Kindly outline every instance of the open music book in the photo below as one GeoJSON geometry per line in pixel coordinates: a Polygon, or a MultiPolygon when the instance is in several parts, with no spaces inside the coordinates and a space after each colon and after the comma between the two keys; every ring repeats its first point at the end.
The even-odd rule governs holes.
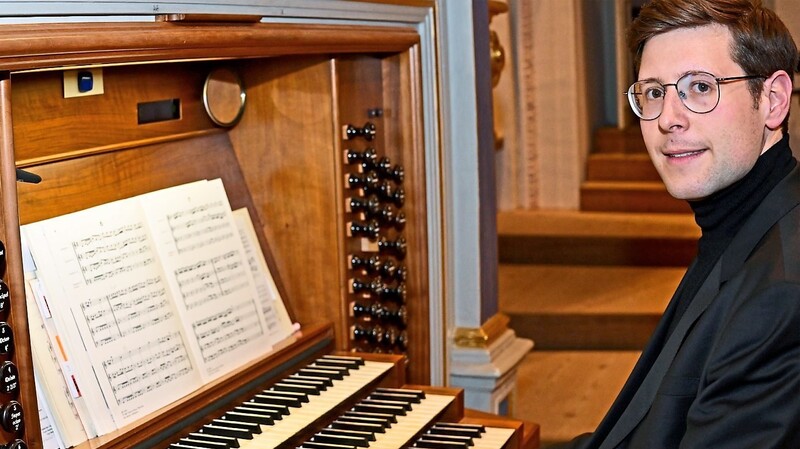
{"type": "Polygon", "coordinates": [[[29,286],[29,312],[41,315],[31,328],[35,367],[42,380],[54,424],[68,446],[81,438],[102,435],[130,423],[186,395],[209,382],[270,351],[272,345],[290,336],[294,329],[262,255],[247,209],[232,212],[220,179],[177,186],[23,226],[23,245],[27,253],[26,276],[29,286]],[[63,382],[57,387],[53,386],[55,376],[63,382]],[[83,432],[74,429],[80,421],[83,432]]]}

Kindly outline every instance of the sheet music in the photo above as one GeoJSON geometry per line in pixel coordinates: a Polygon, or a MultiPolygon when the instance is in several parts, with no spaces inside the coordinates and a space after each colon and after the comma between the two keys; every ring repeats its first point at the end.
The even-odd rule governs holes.
{"type": "MultiPolygon", "coordinates": [[[[45,278],[51,306],[68,309],[70,314],[53,314],[59,334],[67,339],[83,394],[87,401],[95,419],[107,407],[117,426],[125,425],[158,407],[165,405],[189,393],[202,384],[199,372],[193,364],[184,337],[174,332],[182,326],[175,310],[141,210],[136,199],[130,199],[28,225],[27,235],[37,235],[29,243],[37,266],[45,265],[51,279],[45,278]],[[101,395],[89,384],[95,379],[101,395]],[[52,262],[46,257],[49,249],[52,262]],[[85,354],[75,348],[85,348],[85,354]]],[[[106,428],[97,430],[102,435],[106,428]]]]}
{"type": "Polygon", "coordinates": [[[40,390],[38,380],[36,380],[36,392],[39,416],[39,427],[41,431],[42,441],[42,445],[44,449],[63,449],[67,447],[61,437],[58,430],[54,425],[51,412],[47,400],[40,390]]]}
{"type": "MultiPolygon", "coordinates": [[[[28,264],[38,279],[29,283],[52,346],[57,349],[57,357],[61,374],[88,437],[101,435],[128,424],[196,390],[200,386],[271,350],[272,345],[292,334],[292,325],[258,247],[248,215],[250,247],[246,249],[220,180],[195,182],[109,203],[86,210],[22,226],[23,245],[31,250],[28,264]]],[[[60,399],[58,403],[62,413],[67,405],[60,399]]]]}
{"type": "Polygon", "coordinates": [[[166,267],[165,276],[178,296],[175,303],[184,323],[188,324],[187,341],[201,357],[198,363],[205,381],[213,379],[234,369],[244,362],[266,353],[274,342],[267,331],[267,325],[261,312],[255,285],[221,180],[201,181],[143,195],[140,198],[155,240],[159,258],[166,267]]]}
{"type": "MultiPolygon", "coordinates": [[[[53,437],[63,447],[70,447],[75,446],[87,440],[87,435],[70,391],[64,381],[59,358],[51,345],[46,326],[45,320],[49,318],[42,315],[38,306],[38,295],[30,285],[39,281],[35,279],[26,279],[26,304],[33,362],[37,397],[42,397],[46,403],[49,422],[54,428],[53,437]]],[[[43,438],[47,439],[44,427],[42,427],[43,438]]],[[[46,442],[45,447],[50,443],[46,442]]]]}
{"type": "Polygon", "coordinates": [[[267,332],[273,341],[278,341],[289,337],[293,331],[292,323],[282,299],[264,258],[252,221],[246,208],[241,208],[232,212],[237,225],[250,269],[255,283],[262,311],[267,327],[267,332]]]}

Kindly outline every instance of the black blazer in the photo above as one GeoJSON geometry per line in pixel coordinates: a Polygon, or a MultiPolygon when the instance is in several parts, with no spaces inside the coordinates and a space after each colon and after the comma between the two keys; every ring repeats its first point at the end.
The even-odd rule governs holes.
{"type": "MultiPolygon", "coordinates": [[[[666,340],[668,320],[662,319],[617,399],[595,432],[555,447],[574,449],[735,449],[800,449],[800,206],[800,172],[797,166],[766,197],[731,242],[666,340]]],[[[673,300],[664,313],[667,317],[675,305],[673,300]]]]}

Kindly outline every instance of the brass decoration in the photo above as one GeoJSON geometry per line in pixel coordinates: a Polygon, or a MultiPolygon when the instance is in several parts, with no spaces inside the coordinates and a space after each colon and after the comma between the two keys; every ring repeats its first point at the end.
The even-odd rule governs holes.
{"type": "MultiPolygon", "coordinates": [[[[490,65],[492,80],[492,88],[496,87],[499,83],[500,77],[505,66],[505,51],[501,44],[498,34],[494,30],[490,30],[490,65]]],[[[488,4],[489,10],[489,21],[491,22],[494,16],[508,12],[508,5],[504,2],[497,0],[490,0],[488,4]]],[[[497,129],[493,130],[495,150],[501,150],[504,146],[504,138],[498,133],[497,129]]]]}
{"type": "Polygon", "coordinates": [[[490,318],[479,328],[456,328],[454,335],[454,342],[457,347],[477,348],[486,348],[507,330],[510,318],[502,313],[498,313],[490,318]]]}
{"type": "Polygon", "coordinates": [[[498,36],[495,31],[491,30],[490,33],[490,64],[492,76],[492,86],[496,87],[499,82],[502,71],[505,65],[505,53],[498,36]]]}

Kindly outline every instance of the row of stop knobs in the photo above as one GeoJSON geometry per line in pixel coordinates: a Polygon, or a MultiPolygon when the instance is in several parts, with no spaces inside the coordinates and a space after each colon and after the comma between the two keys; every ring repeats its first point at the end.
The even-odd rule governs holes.
{"type": "Polygon", "coordinates": [[[346,227],[347,234],[352,243],[347,245],[352,250],[348,257],[350,273],[348,289],[350,294],[350,329],[352,349],[361,352],[381,352],[404,353],[408,345],[406,297],[406,281],[409,273],[403,262],[406,256],[407,245],[402,233],[406,225],[406,216],[403,210],[406,199],[404,187],[405,173],[403,166],[392,162],[389,157],[381,156],[371,143],[377,134],[377,127],[369,122],[362,127],[346,126],[345,138],[352,144],[344,152],[346,198],[345,209],[349,217],[346,227]],[[364,141],[362,148],[356,148],[364,141]]]}

